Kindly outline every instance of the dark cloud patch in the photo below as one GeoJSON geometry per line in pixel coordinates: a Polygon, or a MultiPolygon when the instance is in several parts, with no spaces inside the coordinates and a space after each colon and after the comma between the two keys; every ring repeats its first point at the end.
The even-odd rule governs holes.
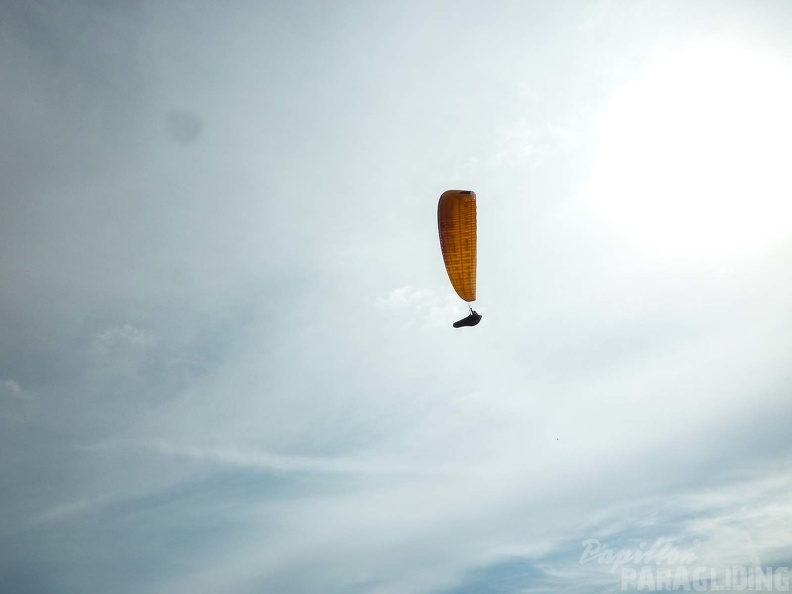
{"type": "Polygon", "coordinates": [[[178,144],[185,145],[190,145],[197,141],[200,137],[204,128],[203,120],[198,116],[190,111],[178,109],[175,109],[168,112],[166,116],[166,129],[171,139],[178,144]]]}
{"type": "Polygon", "coordinates": [[[347,476],[215,469],[216,471],[193,480],[142,495],[133,495],[107,504],[86,502],[52,514],[42,523],[10,537],[0,536],[0,586],[7,592],[31,592],[146,591],[184,574],[199,571],[217,558],[222,557],[257,530],[275,531],[279,521],[276,513],[251,514],[251,507],[266,500],[285,500],[316,495],[317,491],[336,493],[352,488],[347,476]]]}
{"type": "Polygon", "coordinates": [[[0,147],[0,190],[4,204],[31,201],[31,193],[40,194],[54,182],[60,185],[97,177],[108,166],[115,151],[108,149],[123,146],[134,136],[137,104],[142,83],[139,56],[143,20],[139,2],[73,2],[68,4],[46,1],[0,2],[0,77],[4,81],[0,93],[0,135],[5,140],[0,147]]]}

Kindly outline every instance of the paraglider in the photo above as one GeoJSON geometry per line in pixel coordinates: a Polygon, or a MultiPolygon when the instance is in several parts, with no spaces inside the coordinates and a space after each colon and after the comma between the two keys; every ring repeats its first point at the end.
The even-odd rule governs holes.
{"type": "MultiPolygon", "coordinates": [[[[441,195],[438,205],[438,228],[442,254],[449,278],[454,289],[461,299],[469,303],[476,301],[477,239],[476,196],[474,192],[467,190],[448,190],[441,195]]],[[[482,316],[476,313],[469,304],[469,315],[453,324],[455,328],[477,325],[481,320],[482,316]]]]}
{"type": "Polygon", "coordinates": [[[469,306],[469,315],[464,318],[453,323],[453,328],[458,328],[468,326],[474,326],[478,324],[483,316],[479,314],[469,306]]]}

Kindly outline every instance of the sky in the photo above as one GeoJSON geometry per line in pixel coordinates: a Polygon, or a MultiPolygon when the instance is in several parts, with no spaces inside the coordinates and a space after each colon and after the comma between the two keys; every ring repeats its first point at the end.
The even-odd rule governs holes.
{"type": "Polygon", "coordinates": [[[657,570],[706,568],[709,590],[746,590],[727,576],[732,567],[771,569],[782,588],[792,566],[792,172],[792,3],[783,1],[333,2],[6,0],[0,11],[0,591],[23,593],[521,594],[638,591],[648,567],[656,590],[669,590],[657,570]],[[478,327],[452,329],[468,310],[447,281],[437,236],[436,201],[447,188],[475,190],[478,204],[478,327]]]}

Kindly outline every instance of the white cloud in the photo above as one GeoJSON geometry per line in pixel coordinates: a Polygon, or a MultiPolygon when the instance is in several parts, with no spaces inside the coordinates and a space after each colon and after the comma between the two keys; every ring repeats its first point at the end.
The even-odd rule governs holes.
{"type": "Polygon", "coordinates": [[[454,293],[447,293],[440,295],[431,289],[420,289],[407,285],[393,290],[375,300],[379,306],[387,309],[404,310],[406,314],[405,320],[403,327],[407,328],[412,327],[416,324],[421,324],[432,327],[440,327],[449,325],[465,314],[464,304],[454,293]]]}
{"type": "Polygon", "coordinates": [[[102,353],[108,353],[116,351],[142,351],[156,344],[155,338],[150,334],[130,324],[124,324],[124,325],[109,327],[95,334],[92,340],[92,346],[95,351],[102,353]]]}
{"type": "Polygon", "coordinates": [[[429,290],[425,289],[416,288],[410,285],[406,285],[390,291],[385,295],[378,298],[377,303],[382,307],[394,309],[400,309],[412,306],[421,306],[434,297],[433,292],[429,290]]]}

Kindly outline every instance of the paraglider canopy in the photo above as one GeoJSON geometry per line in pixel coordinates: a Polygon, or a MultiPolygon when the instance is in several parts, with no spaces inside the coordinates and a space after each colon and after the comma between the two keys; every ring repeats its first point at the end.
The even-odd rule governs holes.
{"type": "MultiPolygon", "coordinates": [[[[469,190],[448,190],[441,195],[438,205],[438,230],[442,253],[447,273],[453,287],[460,298],[469,303],[476,300],[477,240],[476,194],[469,190]]],[[[471,309],[469,316],[454,324],[454,327],[473,326],[480,322],[481,316],[471,309]]]]}

